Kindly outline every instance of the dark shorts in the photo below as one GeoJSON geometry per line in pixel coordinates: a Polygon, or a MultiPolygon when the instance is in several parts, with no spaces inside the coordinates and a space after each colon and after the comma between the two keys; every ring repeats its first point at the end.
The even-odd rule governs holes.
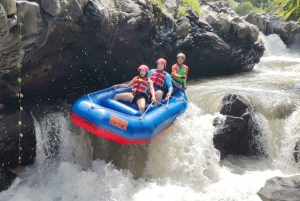
{"type": "Polygon", "coordinates": [[[179,83],[173,79],[170,81],[172,82],[173,90],[172,95],[178,92],[179,90],[183,88],[181,83],[179,83]]]}
{"type": "Polygon", "coordinates": [[[141,99],[139,98],[144,98],[147,103],[148,97],[144,94],[140,94],[136,93],[134,96],[133,100],[131,102],[132,104],[136,104],[137,102],[137,100],[141,99]]]}

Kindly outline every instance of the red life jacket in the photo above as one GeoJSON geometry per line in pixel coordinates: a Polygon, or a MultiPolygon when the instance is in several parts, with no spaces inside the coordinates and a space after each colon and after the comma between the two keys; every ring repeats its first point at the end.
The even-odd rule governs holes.
{"type": "Polygon", "coordinates": [[[163,89],[164,88],[165,80],[164,78],[166,73],[165,71],[160,71],[156,70],[151,74],[150,78],[153,82],[154,87],[155,86],[163,89]]]}
{"type": "Polygon", "coordinates": [[[144,95],[149,96],[149,90],[147,84],[148,84],[148,80],[147,76],[142,77],[138,76],[137,76],[133,86],[132,91],[135,93],[142,94],[146,94],[144,95]]]}

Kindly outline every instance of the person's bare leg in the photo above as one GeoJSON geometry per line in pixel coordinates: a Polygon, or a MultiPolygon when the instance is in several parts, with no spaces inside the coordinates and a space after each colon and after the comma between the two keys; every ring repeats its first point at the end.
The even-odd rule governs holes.
{"type": "Polygon", "coordinates": [[[137,103],[139,110],[141,114],[144,114],[146,105],[146,100],[143,98],[139,98],[137,101],[137,103]]]}
{"type": "Polygon", "coordinates": [[[114,96],[114,100],[118,100],[127,101],[129,102],[132,101],[133,97],[133,94],[128,92],[124,93],[117,94],[114,96]]]}
{"type": "Polygon", "coordinates": [[[161,90],[159,90],[155,92],[155,95],[156,101],[154,105],[157,107],[160,105],[162,99],[163,93],[161,90]]]}

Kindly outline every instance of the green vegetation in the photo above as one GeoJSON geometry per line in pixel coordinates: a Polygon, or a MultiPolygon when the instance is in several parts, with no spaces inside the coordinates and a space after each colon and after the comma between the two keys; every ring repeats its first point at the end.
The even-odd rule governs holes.
{"type": "Polygon", "coordinates": [[[188,9],[184,6],[179,6],[178,10],[177,17],[178,18],[185,15],[187,10],[188,9]]]}
{"type": "Polygon", "coordinates": [[[279,13],[278,17],[283,16],[284,16],[284,19],[288,19],[293,14],[299,17],[297,21],[300,22],[300,0],[279,0],[280,7],[281,7],[283,11],[280,13],[279,13]]]}
{"type": "MultiPolygon", "coordinates": [[[[284,16],[284,19],[287,19],[292,16],[298,16],[298,20],[300,23],[300,0],[226,0],[224,1],[228,2],[230,7],[237,12],[237,14],[241,16],[249,14],[249,12],[254,11],[252,12],[260,13],[264,12],[270,14],[278,14],[277,17],[284,16]]],[[[213,2],[219,0],[209,0],[213,2]]]]}
{"type": "Polygon", "coordinates": [[[234,10],[238,7],[240,3],[237,2],[233,0],[226,0],[227,3],[228,1],[230,8],[232,8],[234,10]]]}
{"type": "Polygon", "coordinates": [[[200,4],[198,0],[181,0],[181,3],[180,1],[179,6],[177,14],[177,18],[178,18],[185,15],[185,14],[188,9],[192,9],[196,11],[200,17],[201,13],[200,4]]]}
{"type": "Polygon", "coordinates": [[[235,9],[237,10],[235,10],[238,15],[242,16],[246,15],[252,11],[253,7],[252,3],[249,1],[247,1],[242,3],[235,9]]]}
{"type": "Polygon", "coordinates": [[[157,5],[160,9],[163,13],[164,12],[163,3],[163,1],[161,0],[152,0],[152,3],[157,5]]]}

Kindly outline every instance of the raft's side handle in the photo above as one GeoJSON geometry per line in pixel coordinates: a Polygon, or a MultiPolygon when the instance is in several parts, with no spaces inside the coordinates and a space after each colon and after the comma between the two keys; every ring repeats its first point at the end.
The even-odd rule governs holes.
{"type": "Polygon", "coordinates": [[[87,95],[91,103],[91,109],[94,109],[93,102],[88,93],[87,95]]]}

